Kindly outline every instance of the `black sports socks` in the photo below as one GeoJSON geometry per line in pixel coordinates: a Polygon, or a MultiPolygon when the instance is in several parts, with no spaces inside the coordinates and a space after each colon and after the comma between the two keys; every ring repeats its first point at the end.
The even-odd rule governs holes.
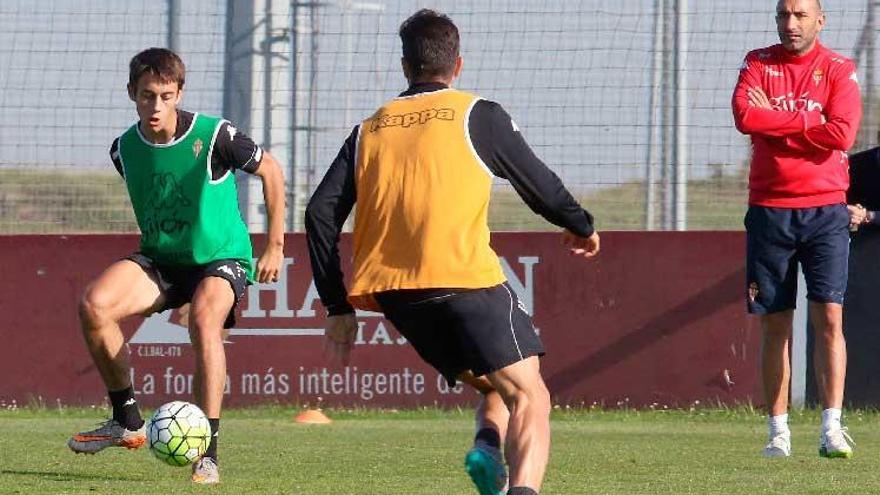
{"type": "Polygon", "coordinates": [[[211,457],[216,463],[217,459],[217,446],[219,438],[220,418],[208,418],[211,430],[211,440],[207,450],[203,457],[211,457]]]}
{"type": "Polygon", "coordinates": [[[132,387],[129,387],[118,391],[108,391],[109,396],[113,412],[113,419],[127,429],[132,431],[140,428],[145,423],[140,415],[132,387]]]}

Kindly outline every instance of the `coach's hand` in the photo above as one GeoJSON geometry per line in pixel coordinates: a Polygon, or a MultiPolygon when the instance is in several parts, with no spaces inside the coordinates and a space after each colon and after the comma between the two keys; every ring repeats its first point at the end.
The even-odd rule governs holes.
{"type": "Polygon", "coordinates": [[[588,237],[581,237],[574,234],[567,230],[563,231],[563,244],[569,248],[572,255],[590,258],[598,254],[600,250],[600,237],[596,231],[588,237]]]}
{"type": "Polygon", "coordinates": [[[848,212],[850,216],[850,229],[853,230],[857,229],[862,224],[867,223],[868,219],[868,212],[863,206],[859,204],[853,205],[847,205],[848,212]]]}
{"type": "Polygon", "coordinates": [[[770,110],[773,110],[773,107],[765,92],[759,87],[747,88],[747,95],[749,99],[749,104],[754,107],[770,110]]]}
{"type": "Polygon", "coordinates": [[[262,283],[277,282],[283,260],[283,247],[275,244],[270,244],[265,250],[258,260],[256,266],[256,276],[257,282],[262,283]]]}
{"type": "Polygon", "coordinates": [[[336,315],[328,316],[325,325],[325,350],[330,354],[331,360],[336,361],[346,366],[349,362],[350,353],[355,340],[358,326],[354,313],[336,315]]]}

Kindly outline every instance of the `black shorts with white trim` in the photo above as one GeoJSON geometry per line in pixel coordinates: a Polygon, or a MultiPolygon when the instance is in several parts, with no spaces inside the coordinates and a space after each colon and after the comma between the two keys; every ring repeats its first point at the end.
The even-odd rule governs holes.
{"type": "Polygon", "coordinates": [[[225,259],[217,260],[207,264],[189,267],[179,267],[159,264],[149,257],[141,253],[134,253],[124,258],[137,264],[154,279],[165,299],[165,303],[158,312],[180,307],[190,302],[198,286],[205,277],[218,277],[228,281],[234,294],[234,302],[224,323],[224,329],[232,328],[235,324],[235,308],[243,296],[249,284],[245,268],[235,259],[225,259]]]}
{"type": "Polygon", "coordinates": [[[434,289],[400,290],[377,293],[375,297],[386,317],[409,342],[423,359],[445,377],[452,387],[461,373],[469,370],[479,377],[533,356],[543,356],[545,352],[542,342],[536,333],[530,317],[512,289],[505,283],[496,286],[482,289],[434,289]]]}

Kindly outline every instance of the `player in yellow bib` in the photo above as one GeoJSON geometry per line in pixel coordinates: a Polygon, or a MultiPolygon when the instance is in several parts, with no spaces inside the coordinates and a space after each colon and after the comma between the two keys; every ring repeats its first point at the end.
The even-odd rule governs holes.
{"type": "Polygon", "coordinates": [[[152,48],[137,54],[130,62],[128,92],[137,109],[139,121],[112,143],[110,154],[115,167],[124,178],[141,233],[139,251],[109,266],[86,290],[79,307],[81,326],[89,352],[108,390],[114,416],[98,428],[71,436],[68,445],[76,453],[95,453],[113,445],[138,449],[145,441],[144,427],[130,383],[127,350],[119,323],[128,317],[153,313],[191,303],[188,324],[196,360],[195,389],[196,400],[211,422],[212,438],[208,451],[193,467],[192,481],[198,483],[218,483],[217,450],[221,406],[226,378],[226,361],[223,346],[223,330],[234,325],[234,309],[249,283],[276,281],[283,259],[284,179],[277,161],[224,119],[178,110],[185,81],[185,68],[181,59],[168,49],[152,48]],[[239,212],[237,192],[233,174],[238,169],[262,179],[269,226],[267,249],[253,267],[250,237],[239,212]]]}
{"type": "Polygon", "coordinates": [[[355,127],[310,201],[306,215],[308,243],[316,286],[329,315],[325,330],[331,348],[346,363],[357,331],[354,307],[383,312],[426,362],[439,371],[452,386],[459,379],[478,389],[484,397],[477,411],[477,431],[473,448],[465,456],[465,467],[482,495],[535,495],[540,490],[548,460],[550,397],[539,370],[539,358],[545,352],[528,315],[504,277],[498,257],[491,248],[487,216],[493,177],[507,178],[529,207],[564,230],[563,239],[573,253],[590,259],[600,250],[591,215],[579,206],[559,180],[532,152],[508,114],[497,104],[450,87],[462,69],[457,28],[447,16],[423,9],[402,23],[403,69],[410,88],[355,127]],[[343,283],[337,244],[343,224],[355,206],[353,269],[350,290],[343,283]],[[509,484],[502,457],[502,441],[510,469],[509,484]]]}

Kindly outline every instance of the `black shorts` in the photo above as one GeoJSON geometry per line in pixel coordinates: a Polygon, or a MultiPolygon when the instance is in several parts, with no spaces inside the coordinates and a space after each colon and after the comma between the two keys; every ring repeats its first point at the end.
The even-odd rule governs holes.
{"type": "Polygon", "coordinates": [[[450,386],[454,386],[457,376],[468,369],[478,376],[496,371],[532,356],[543,356],[545,351],[528,314],[508,284],[504,284],[484,289],[439,289],[391,291],[375,294],[376,299],[386,317],[410,343],[422,358],[444,376],[450,386]]]}
{"type": "Polygon", "coordinates": [[[745,225],[747,233],[747,302],[749,313],[768,314],[795,308],[797,285],[797,263],[801,263],[807,287],[807,299],[820,303],[843,303],[847,284],[849,244],[849,214],[844,203],[820,207],[792,209],[750,206],[745,218],[745,225]]]}
{"type": "Polygon", "coordinates": [[[236,260],[230,259],[221,259],[208,264],[191,267],[185,267],[161,265],[141,253],[135,253],[125,258],[139,265],[142,269],[153,277],[165,299],[165,303],[159,312],[169,309],[178,308],[190,302],[198,286],[205,277],[218,277],[227,280],[230,284],[234,294],[234,302],[224,324],[224,328],[232,328],[235,324],[235,309],[249,284],[245,268],[236,260]]]}

